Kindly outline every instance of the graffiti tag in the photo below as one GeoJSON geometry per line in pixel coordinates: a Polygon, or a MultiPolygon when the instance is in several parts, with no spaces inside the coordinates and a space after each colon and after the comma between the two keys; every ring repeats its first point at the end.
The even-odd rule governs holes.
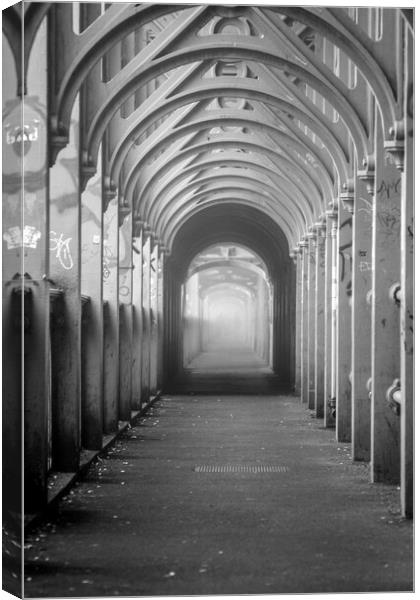
{"type": "Polygon", "coordinates": [[[72,269],[74,265],[73,259],[71,254],[70,245],[71,237],[63,239],[63,233],[61,233],[59,237],[56,232],[52,231],[50,233],[50,252],[56,252],[55,259],[56,257],[60,264],[66,271],[72,269]]]}
{"type": "Polygon", "coordinates": [[[3,234],[3,238],[7,243],[7,249],[13,249],[19,247],[26,247],[36,249],[38,241],[41,237],[41,233],[39,230],[32,226],[25,225],[25,226],[22,232],[19,226],[11,227],[3,234]]]}

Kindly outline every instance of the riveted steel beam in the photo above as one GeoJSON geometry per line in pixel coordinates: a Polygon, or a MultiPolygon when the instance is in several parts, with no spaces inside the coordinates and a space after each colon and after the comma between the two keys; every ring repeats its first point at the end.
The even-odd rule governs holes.
{"type": "MultiPolygon", "coordinates": [[[[283,154],[276,157],[278,168],[286,177],[293,171],[297,172],[300,176],[300,182],[297,184],[300,189],[302,194],[306,197],[309,203],[311,203],[311,198],[322,198],[322,190],[317,189],[316,182],[312,178],[308,177],[304,170],[297,163],[293,163],[287,159],[283,154]]],[[[254,136],[245,138],[246,143],[241,145],[245,148],[254,148],[255,150],[254,136]]],[[[209,149],[213,146],[213,142],[208,142],[209,149]]],[[[214,143],[218,144],[218,138],[216,138],[214,143]]],[[[262,151],[265,152],[266,148],[262,147],[262,151]]],[[[229,141],[229,136],[226,136],[226,140],[229,141]]],[[[222,136],[221,139],[225,139],[222,136]]],[[[297,179],[299,182],[299,176],[297,179]]]]}
{"type": "MultiPolygon", "coordinates": [[[[286,197],[296,213],[294,218],[297,227],[302,229],[298,236],[301,235],[308,225],[306,216],[299,202],[293,202],[293,194],[289,188],[289,183],[281,177],[275,172],[274,168],[268,168],[266,165],[257,163],[258,156],[254,154],[251,160],[237,160],[237,153],[231,152],[223,152],[223,158],[211,159],[211,154],[208,160],[194,164],[185,170],[187,176],[195,170],[199,171],[211,167],[215,168],[214,174],[217,176],[220,172],[219,166],[223,166],[227,168],[231,166],[236,168],[240,167],[246,172],[252,170],[268,176],[279,191],[279,198],[286,197]]],[[[184,173],[178,173],[177,177],[173,179],[170,176],[164,187],[157,190],[154,196],[155,200],[148,215],[152,223],[155,223],[155,217],[159,210],[154,208],[159,202],[159,195],[169,189],[177,189],[178,182],[182,182],[178,185],[183,186],[182,181],[184,177],[184,173]]]]}
{"type": "MultiPolygon", "coordinates": [[[[255,194],[247,194],[243,191],[226,197],[226,194],[222,191],[218,196],[216,195],[209,200],[203,202],[197,206],[194,201],[191,206],[184,205],[179,212],[179,218],[168,220],[162,231],[162,236],[167,242],[166,244],[171,250],[174,237],[181,226],[186,219],[199,212],[210,205],[214,205],[222,203],[233,204],[241,204],[255,208],[255,194]]],[[[296,234],[290,229],[290,225],[282,216],[278,214],[274,208],[266,206],[263,212],[272,218],[274,222],[278,223],[283,230],[289,242],[289,247],[292,247],[296,234]]]]}
{"type": "MultiPolygon", "coordinates": [[[[261,151],[260,147],[250,143],[251,142],[244,142],[242,138],[233,137],[229,140],[216,141],[206,144],[197,145],[190,148],[181,153],[174,160],[169,162],[174,164],[182,157],[189,155],[195,155],[199,151],[207,151],[211,148],[212,150],[221,149],[226,149],[235,148],[239,145],[247,149],[258,152],[261,151]]],[[[311,212],[316,211],[315,214],[319,213],[322,209],[322,198],[319,198],[317,203],[315,198],[311,195],[307,199],[308,205],[311,212]]],[[[264,149],[264,154],[271,158],[277,166],[282,159],[282,155],[270,149],[264,149]]],[[[301,187],[301,183],[294,179],[293,184],[297,185],[302,195],[306,196],[308,193],[301,187]]],[[[149,184],[144,188],[141,200],[144,198],[146,188],[152,183],[153,176],[149,178],[149,184]]],[[[147,204],[143,210],[141,203],[138,208],[139,213],[143,211],[147,212],[147,204]]],[[[168,167],[173,166],[168,163],[168,167]]]]}
{"type": "MultiPolygon", "coordinates": [[[[200,129],[218,127],[252,127],[253,132],[269,132],[280,139],[283,143],[292,147],[298,152],[305,153],[307,150],[302,143],[283,131],[279,130],[272,116],[271,122],[268,122],[254,112],[242,111],[237,111],[221,109],[219,110],[207,110],[198,118],[196,117],[181,125],[167,123],[166,120],[160,136],[158,132],[144,143],[136,148],[136,153],[141,157],[147,158],[148,155],[159,151],[159,149],[170,143],[179,136],[185,135],[191,131],[199,131],[200,129]]],[[[118,168],[124,158],[123,149],[121,146],[121,154],[113,165],[113,172],[118,173],[118,168]]],[[[177,120],[185,121],[185,115],[181,114],[177,120]]],[[[127,142],[124,149],[127,151],[128,147],[131,142],[127,142]]],[[[185,112],[190,112],[193,108],[187,108],[185,112]]]]}
{"type": "MultiPolygon", "coordinates": [[[[260,155],[253,153],[252,156],[253,164],[247,164],[246,157],[246,153],[241,157],[241,161],[238,160],[238,153],[233,151],[225,152],[221,153],[216,153],[220,162],[221,154],[226,162],[226,166],[233,161],[235,165],[249,168],[258,165],[258,170],[268,174],[273,180],[273,174],[277,173],[278,177],[275,180],[275,185],[283,189],[286,184],[286,189],[290,188],[290,184],[278,168],[278,164],[276,165],[268,163],[260,158],[260,155]]],[[[153,195],[153,203],[151,207],[152,212],[155,213],[160,205],[159,198],[169,187],[174,191],[176,183],[180,180],[184,178],[184,169],[180,169],[176,166],[168,170],[164,168],[165,162],[159,170],[162,177],[158,180],[162,182],[159,187],[155,188],[153,195]],[[175,176],[177,181],[173,181],[173,185],[170,184],[175,176]]],[[[187,177],[190,173],[202,168],[204,163],[198,163],[196,168],[194,161],[185,170],[187,177]]],[[[205,161],[211,161],[212,156],[210,153],[205,161]]],[[[300,195],[298,188],[297,191],[298,195],[300,195]]]]}
{"type": "Polygon", "coordinates": [[[218,179],[215,181],[213,186],[203,190],[200,188],[188,198],[181,196],[182,202],[173,201],[167,211],[161,212],[156,224],[156,228],[158,229],[163,218],[166,218],[166,212],[171,216],[175,210],[179,210],[182,208],[182,204],[193,201],[197,203],[205,200],[213,194],[223,190],[227,192],[235,190],[236,191],[242,190],[247,191],[251,191],[255,193],[256,197],[260,198],[264,205],[271,206],[282,205],[286,212],[286,216],[291,220],[291,225],[294,224],[295,219],[288,209],[284,205],[284,203],[275,198],[268,199],[267,196],[261,196],[260,186],[254,182],[247,185],[245,181],[240,177],[238,183],[227,181],[225,185],[222,180],[218,179]],[[240,182],[244,185],[239,185],[240,182]]]}
{"type": "MultiPolygon", "coordinates": [[[[332,124],[327,121],[321,113],[317,114],[317,110],[315,106],[309,108],[299,108],[296,103],[284,101],[271,88],[261,85],[261,82],[246,78],[219,77],[214,79],[206,79],[199,84],[172,98],[161,106],[156,107],[154,111],[145,117],[135,132],[136,136],[141,134],[151,123],[165,114],[185,104],[218,96],[226,96],[234,98],[245,98],[251,100],[258,100],[277,107],[308,125],[330,149],[331,154],[336,160],[340,160],[344,166],[348,159],[347,147],[342,144],[336,137],[333,130],[332,124]]],[[[125,101],[129,94],[122,95],[120,88],[115,90],[115,97],[109,97],[103,108],[98,110],[97,116],[92,122],[87,136],[89,152],[94,155],[109,121],[121,103],[125,101]]],[[[270,56],[269,65],[279,68],[278,57],[274,60],[270,56]]],[[[187,64],[186,56],[181,53],[180,64],[187,64]]],[[[350,131],[357,140],[359,135],[348,124],[350,131]]],[[[242,58],[239,54],[235,52],[234,58],[242,58]]],[[[364,147],[361,140],[357,147],[364,147]]],[[[333,97],[327,96],[333,105],[333,97]]],[[[196,58],[206,59],[206,55],[196,58]]],[[[329,95],[329,90],[324,90],[325,94],[329,95]]],[[[130,75],[130,81],[134,75],[130,75]]]]}
{"type": "Polygon", "coordinates": [[[154,203],[158,202],[160,195],[165,193],[171,189],[175,189],[178,184],[183,184],[183,180],[187,178],[191,180],[198,177],[201,172],[213,172],[217,176],[220,172],[220,167],[228,169],[236,169],[241,168],[244,173],[248,173],[253,171],[261,174],[269,179],[275,187],[281,187],[279,184],[286,181],[281,175],[274,165],[268,163],[261,155],[253,153],[240,156],[234,151],[224,151],[223,153],[209,154],[200,157],[200,161],[194,161],[180,172],[173,168],[163,175],[162,180],[157,183],[153,190],[154,203]]]}
{"type": "Polygon", "coordinates": [[[212,82],[207,82],[176,96],[147,116],[141,124],[141,129],[136,129],[136,135],[145,130],[154,121],[170,111],[195,101],[212,99],[216,95],[228,95],[235,98],[245,98],[267,103],[277,108],[286,114],[290,114],[307,126],[318,136],[329,149],[330,154],[343,181],[348,178],[348,164],[343,151],[338,142],[328,129],[320,126],[311,116],[308,112],[299,111],[292,103],[283,101],[274,94],[270,88],[264,88],[251,80],[238,80],[234,78],[223,78],[222,82],[216,80],[212,82]]]}
{"type": "Polygon", "coordinates": [[[197,266],[193,268],[189,274],[191,276],[196,273],[209,269],[217,268],[222,267],[233,268],[246,271],[251,271],[258,274],[262,277],[265,277],[265,271],[259,266],[244,260],[236,259],[222,260],[218,260],[214,259],[216,260],[207,261],[203,264],[197,266]]]}
{"type": "Polygon", "coordinates": [[[332,9],[324,9],[322,15],[310,8],[292,7],[271,8],[269,9],[294,19],[311,27],[329,40],[336,46],[344,51],[347,56],[353,61],[372,89],[383,114],[384,122],[389,128],[397,119],[397,115],[394,94],[386,73],[382,70],[380,65],[375,59],[370,47],[372,43],[368,36],[364,34],[360,27],[357,30],[357,36],[353,34],[351,20],[345,14],[343,10],[338,9],[341,20],[345,21],[345,26],[337,20],[338,12],[334,13],[332,9]]]}
{"type": "MultiPolygon", "coordinates": [[[[284,155],[270,148],[263,148],[257,144],[250,141],[248,137],[240,136],[231,136],[227,139],[215,140],[206,144],[198,144],[188,147],[167,163],[168,169],[181,160],[189,156],[194,156],[198,153],[207,152],[217,150],[226,150],[235,149],[239,147],[256,153],[265,155],[270,158],[279,170],[283,162],[284,155]]],[[[322,200],[313,185],[310,193],[302,187],[302,182],[295,178],[294,183],[301,191],[304,196],[309,193],[308,203],[312,206],[318,198],[319,210],[322,210],[322,200]]],[[[142,196],[138,205],[137,211],[142,211],[142,201],[146,196],[146,192],[158,175],[160,171],[154,170],[148,179],[146,184],[141,191],[142,196]]],[[[133,184],[128,188],[125,193],[128,198],[132,194],[133,184]]]]}
{"type": "MultiPolygon", "coordinates": [[[[341,161],[343,157],[339,147],[335,141],[329,134],[329,132],[325,132],[325,136],[320,135],[320,139],[322,139],[326,145],[330,142],[332,143],[328,146],[332,148],[331,153],[333,156],[335,150],[337,153],[334,157],[338,169],[342,176],[345,176],[347,169],[346,163],[341,161]]],[[[137,174],[136,168],[132,168],[130,176],[126,178],[125,185],[125,194],[129,190],[129,194],[134,186],[135,182],[130,180],[130,178],[135,178],[137,174]]],[[[208,93],[210,94],[210,90],[208,93]]],[[[318,129],[316,126],[316,130],[318,129]]]]}
{"type": "MultiPolygon", "coordinates": [[[[162,135],[155,141],[154,135],[150,143],[145,144],[138,148],[138,161],[135,168],[140,169],[143,162],[147,161],[151,154],[159,153],[159,151],[167,145],[189,133],[215,127],[246,127],[251,128],[252,133],[269,132],[273,134],[273,140],[279,147],[283,149],[287,146],[296,151],[305,152],[301,144],[297,142],[292,138],[280,132],[273,126],[262,121],[256,121],[253,116],[242,115],[238,116],[233,112],[217,111],[209,111],[207,118],[199,121],[195,120],[162,135]]],[[[331,194],[331,189],[325,188],[325,181],[328,176],[324,171],[325,178],[322,178],[321,173],[318,171],[314,180],[310,173],[309,177],[313,180],[315,185],[318,186],[318,180],[321,187],[319,191],[325,195],[331,194]]],[[[305,165],[299,162],[300,168],[306,168],[309,172],[313,171],[311,164],[305,165]]],[[[289,158],[294,155],[288,154],[289,158]]],[[[166,127],[166,120],[163,126],[166,127]]]]}
{"type": "MultiPolygon", "coordinates": [[[[267,29],[269,29],[274,38],[278,40],[286,47],[289,52],[293,52],[299,62],[304,62],[308,64],[315,76],[319,76],[336,88],[340,90],[341,95],[348,98],[350,104],[354,109],[360,122],[363,124],[365,135],[368,133],[368,128],[366,108],[363,97],[353,89],[349,88],[343,80],[336,76],[333,72],[316,52],[309,48],[299,36],[295,34],[279,15],[268,9],[258,7],[254,9],[254,14],[260,16],[267,29]]],[[[362,84],[366,85],[364,79],[362,84]]]]}
{"type": "MultiPolygon", "coordinates": [[[[119,41],[143,25],[163,15],[177,11],[182,11],[181,18],[177,21],[177,25],[171,24],[170,28],[175,35],[174,30],[179,26],[180,20],[187,21],[192,12],[194,19],[206,11],[206,7],[190,7],[183,5],[112,4],[93,24],[78,35],[73,32],[72,25],[72,4],[54,5],[55,21],[59,29],[56,33],[56,40],[60,45],[64,44],[65,51],[59,53],[56,59],[55,88],[51,98],[52,112],[55,116],[52,123],[54,132],[67,131],[69,124],[71,109],[78,90],[92,67],[119,41]]],[[[162,44],[162,36],[160,41],[149,45],[148,54],[162,44]]],[[[106,86],[100,86],[97,93],[103,96],[106,86]]]]}
{"type": "MultiPolygon", "coordinates": [[[[166,211],[160,210],[156,222],[156,230],[160,231],[160,223],[167,213],[172,216],[174,210],[180,209],[182,200],[199,202],[202,198],[206,198],[215,190],[232,188],[237,189],[242,189],[254,191],[256,195],[261,196],[261,187],[267,189],[271,194],[271,205],[280,205],[286,212],[287,220],[294,229],[298,230],[298,225],[296,216],[291,209],[295,208],[296,203],[293,203],[293,196],[286,197],[283,190],[276,193],[276,189],[266,185],[251,178],[240,175],[233,177],[220,175],[215,177],[213,176],[204,180],[207,182],[214,182],[213,186],[202,189],[201,185],[201,180],[197,181],[182,189],[176,196],[172,196],[166,203],[168,207],[166,211]],[[190,189],[194,192],[195,187],[199,189],[192,197],[186,197],[190,189]],[[283,198],[287,198],[289,202],[283,200],[283,198]],[[234,181],[237,180],[236,186],[234,181]],[[273,193],[276,194],[273,198],[273,193]],[[239,183],[243,184],[241,187],[239,183]]],[[[149,220],[154,223],[151,215],[149,220]]],[[[266,196],[262,196],[266,200],[266,196]]]]}
{"type": "MultiPolygon", "coordinates": [[[[130,148],[136,141],[138,136],[135,132],[139,124],[144,120],[145,116],[159,104],[163,103],[167,97],[173,94],[180,86],[184,82],[194,73],[200,73],[203,68],[202,63],[194,64],[181,67],[169,76],[167,80],[163,83],[149,96],[125,119],[120,118],[118,129],[119,135],[114,146],[110,148],[110,175],[113,179],[117,180],[124,159],[130,148]]],[[[189,112],[191,109],[188,105],[183,111],[189,112]]]]}

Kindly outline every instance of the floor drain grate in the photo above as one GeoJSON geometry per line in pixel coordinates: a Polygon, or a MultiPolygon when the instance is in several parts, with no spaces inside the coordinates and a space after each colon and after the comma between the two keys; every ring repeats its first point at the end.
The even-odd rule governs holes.
{"type": "Polygon", "coordinates": [[[262,464],[258,465],[198,465],[194,467],[194,472],[211,473],[284,473],[289,470],[287,466],[273,465],[266,465],[262,464]]]}

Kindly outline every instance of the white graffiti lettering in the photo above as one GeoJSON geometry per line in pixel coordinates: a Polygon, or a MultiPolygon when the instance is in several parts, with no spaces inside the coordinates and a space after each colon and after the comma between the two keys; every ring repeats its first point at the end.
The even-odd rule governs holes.
{"type": "Polygon", "coordinates": [[[60,263],[61,266],[66,270],[72,269],[74,265],[71,253],[70,246],[70,242],[72,238],[63,239],[63,233],[61,233],[59,237],[57,233],[51,230],[50,235],[50,251],[57,252],[55,256],[60,263]]]}

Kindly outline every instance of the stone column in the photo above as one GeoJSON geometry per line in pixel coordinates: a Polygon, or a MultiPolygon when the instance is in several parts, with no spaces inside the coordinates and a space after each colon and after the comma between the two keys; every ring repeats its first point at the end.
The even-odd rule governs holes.
{"type": "Polygon", "coordinates": [[[375,146],[376,179],[374,200],[372,254],[373,258],[372,347],[372,421],[371,460],[372,480],[393,483],[400,483],[400,419],[395,406],[387,402],[386,394],[393,381],[400,378],[400,318],[399,309],[392,296],[391,288],[400,281],[401,254],[401,175],[389,154],[385,152],[381,117],[377,109],[376,119],[375,146]]]}
{"type": "Polygon", "coordinates": [[[371,307],[367,300],[368,294],[372,287],[372,206],[373,178],[373,164],[362,179],[357,177],[355,188],[355,203],[353,221],[353,230],[352,307],[352,368],[352,459],[369,461],[370,457],[370,431],[371,421],[370,417],[371,405],[367,383],[371,375],[371,356],[370,352],[371,338],[371,307]]]}
{"type": "Polygon", "coordinates": [[[324,324],[325,322],[324,332],[324,427],[335,427],[335,413],[331,403],[332,395],[332,321],[333,317],[332,304],[332,282],[333,278],[332,259],[332,230],[336,228],[336,212],[330,209],[326,214],[325,261],[325,277],[324,300],[324,324]]]}
{"type": "Polygon", "coordinates": [[[48,118],[46,92],[47,44],[46,19],[39,28],[31,54],[26,81],[27,93],[23,104],[10,46],[3,34],[3,74],[8,84],[3,86],[3,153],[2,157],[3,175],[2,197],[3,237],[3,381],[3,511],[4,525],[20,531],[22,512],[30,514],[44,508],[47,498],[47,472],[50,465],[48,430],[50,415],[49,285],[48,280],[49,267],[48,162],[48,118]],[[22,444],[24,440],[24,501],[22,507],[22,444]],[[24,127],[29,139],[21,140],[24,127]],[[22,422],[24,418],[25,436],[22,441],[22,422]]]}
{"type": "Polygon", "coordinates": [[[120,207],[120,222],[123,221],[120,227],[119,256],[119,315],[120,319],[119,324],[119,419],[125,421],[131,420],[131,405],[132,387],[131,383],[132,367],[132,276],[133,272],[132,265],[133,254],[132,243],[133,232],[132,213],[130,207],[120,207]]]}
{"type": "Polygon", "coordinates": [[[308,355],[307,334],[308,312],[308,296],[307,292],[308,286],[308,241],[301,241],[299,245],[301,249],[301,279],[301,350],[301,400],[304,404],[308,402],[308,355]]]}
{"type": "Polygon", "coordinates": [[[308,309],[307,310],[307,357],[308,365],[307,369],[308,373],[308,388],[307,392],[308,404],[309,409],[315,409],[315,321],[317,308],[316,305],[316,250],[315,246],[316,242],[316,235],[312,231],[308,235],[308,247],[307,251],[308,259],[307,294],[308,309]]]}
{"type": "Polygon", "coordinates": [[[316,300],[315,323],[315,329],[314,333],[315,339],[315,364],[314,368],[315,374],[315,387],[314,398],[316,418],[324,418],[324,380],[325,334],[325,321],[324,317],[325,305],[325,225],[320,222],[317,226],[315,245],[315,263],[316,267],[315,286],[316,300]]]}
{"type": "Polygon", "coordinates": [[[101,156],[100,150],[98,163],[97,174],[88,181],[86,188],[82,195],[82,220],[81,229],[82,251],[81,280],[81,293],[89,298],[88,313],[83,327],[82,341],[82,446],[88,449],[97,450],[102,449],[103,437],[103,346],[104,342],[103,327],[103,194],[101,156]]]}
{"type": "Polygon", "coordinates": [[[150,234],[144,230],[143,251],[143,321],[142,354],[142,403],[148,403],[150,394],[150,340],[151,336],[150,309],[150,269],[151,247],[151,241],[150,234]]]}
{"type": "Polygon", "coordinates": [[[150,341],[150,391],[151,395],[155,395],[157,391],[157,371],[158,349],[158,258],[159,250],[157,241],[153,240],[151,253],[150,272],[150,316],[151,320],[150,341]]]}
{"type": "Polygon", "coordinates": [[[142,265],[143,258],[142,237],[142,231],[139,225],[138,229],[133,238],[133,294],[132,298],[133,306],[133,321],[132,354],[132,395],[131,410],[139,410],[141,407],[141,388],[142,372],[141,368],[142,348],[142,276],[143,272],[142,265]]]}
{"type": "Polygon", "coordinates": [[[338,294],[337,313],[337,347],[336,351],[337,357],[336,402],[336,434],[338,442],[351,442],[351,307],[350,307],[352,288],[352,216],[347,207],[347,197],[353,198],[353,189],[349,181],[341,195],[342,199],[338,209],[338,247],[337,258],[338,262],[337,275],[338,280],[337,285],[338,294]]]}
{"type": "Polygon", "coordinates": [[[163,287],[164,283],[165,251],[163,245],[159,245],[158,272],[158,288],[157,311],[158,344],[157,357],[157,389],[162,391],[163,383],[163,346],[164,342],[163,333],[164,324],[163,311],[164,310],[163,305],[164,292],[163,287]]]}
{"type": "Polygon", "coordinates": [[[338,260],[337,243],[338,219],[338,210],[334,207],[331,211],[332,222],[331,225],[331,287],[330,291],[331,303],[331,342],[330,346],[331,354],[330,363],[331,367],[330,392],[329,409],[328,407],[329,414],[328,419],[332,420],[335,426],[336,422],[337,370],[338,361],[337,354],[337,329],[338,283],[338,271],[337,264],[338,260]]]}
{"type": "Polygon", "coordinates": [[[302,277],[301,273],[302,265],[302,258],[298,249],[295,249],[293,253],[296,267],[296,330],[295,336],[296,341],[295,346],[295,386],[294,390],[296,395],[301,395],[301,339],[302,301],[302,277]]]}
{"type": "Polygon", "coordinates": [[[54,329],[52,340],[52,463],[54,469],[60,471],[77,471],[79,464],[81,420],[81,254],[81,202],[79,176],[79,149],[78,145],[79,111],[79,96],[77,96],[72,113],[68,146],[59,152],[55,163],[50,172],[50,277],[55,287],[62,291],[62,304],[59,324],[54,329]]]}
{"type": "Polygon", "coordinates": [[[104,404],[104,433],[108,434],[117,430],[118,426],[119,367],[119,261],[118,257],[119,248],[118,200],[115,196],[109,203],[104,214],[103,255],[103,288],[104,310],[104,386],[103,390],[104,404]]]}
{"type": "Polygon", "coordinates": [[[407,24],[405,25],[404,111],[404,169],[402,175],[401,247],[401,291],[400,324],[401,340],[400,345],[401,367],[401,479],[401,498],[402,512],[405,517],[413,517],[413,403],[414,388],[413,377],[413,320],[414,316],[413,295],[414,255],[414,186],[413,107],[413,37],[407,24]]]}

